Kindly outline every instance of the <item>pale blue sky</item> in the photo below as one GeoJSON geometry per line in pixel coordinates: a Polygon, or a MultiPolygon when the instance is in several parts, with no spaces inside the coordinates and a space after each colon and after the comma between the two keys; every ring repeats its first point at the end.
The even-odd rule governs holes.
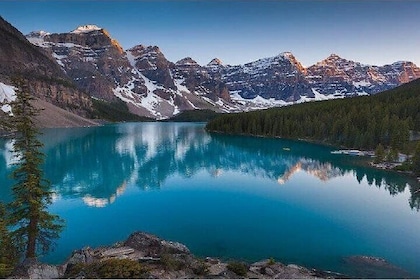
{"type": "Polygon", "coordinates": [[[50,32],[68,32],[80,25],[95,24],[108,30],[113,37],[126,49],[138,44],[153,45],[159,46],[167,58],[174,62],[188,55],[201,64],[207,64],[212,58],[217,57],[227,64],[241,64],[265,57],[273,56],[285,51],[291,51],[304,66],[309,66],[325,58],[331,53],[335,53],[345,58],[368,64],[382,65],[401,60],[410,60],[420,66],[420,1],[220,1],[63,1],[0,1],[0,15],[25,34],[35,30],[44,30],[50,32]]]}

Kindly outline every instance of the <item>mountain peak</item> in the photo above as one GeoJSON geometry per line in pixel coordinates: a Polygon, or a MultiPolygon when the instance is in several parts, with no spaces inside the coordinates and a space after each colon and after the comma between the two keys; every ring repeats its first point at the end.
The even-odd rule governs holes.
{"type": "Polygon", "coordinates": [[[287,52],[283,52],[278,55],[284,57],[286,58],[290,58],[288,59],[293,58],[294,58],[294,56],[291,52],[285,51],[287,52]]]}
{"type": "Polygon", "coordinates": [[[300,71],[306,73],[306,69],[302,65],[291,52],[284,52],[277,56],[288,60],[291,63],[300,71]]]}
{"type": "Polygon", "coordinates": [[[84,33],[88,33],[94,31],[101,30],[103,29],[97,26],[92,24],[87,24],[89,25],[85,25],[77,27],[76,29],[70,32],[71,33],[79,34],[84,33]]]}
{"type": "Polygon", "coordinates": [[[316,63],[316,65],[321,66],[325,66],[329,65],[329,66],[342,64],[345,63],[345,64],[350,63],[355,63],[355,62],[345,59],[334,53],[332,53],[326,58],[321,61],[316,63]]]}
{"type": "Polygon", "coordinates": [[[330,54],[326,59],[327,60],[339,60],[344,59],[338,55],[334,53],[330,54]]]}
{"type": "Polygon", "coordinates": [[[211,60],[207,65],[208,66],[222,66],[223,64],[223,63],[219,58],[215,58],[211,60]]]}
{"type": "Polygon", "coordinates": [[[159,47],[157,46],[147,46],[140,44],[141,45],[137,45],[129,49],[129,51],[133,52],[142,53],[149,53],[151,52],[162,53],[159,47]]]}
{"type": "Polygon", "coordinates": [[[176,62],[176,65],[191,66],[199,66],[197,62],[190,57],[185,57],[187,58],[184,58],[176,62]]]}
{"type": "Polygon", "coordinates": [[[37,31],[33,31],[26,35],[25,37],[41,38],[45,38],[43,37],[50,35],[51,33],[44,31],[41,30],[37,31]]]}

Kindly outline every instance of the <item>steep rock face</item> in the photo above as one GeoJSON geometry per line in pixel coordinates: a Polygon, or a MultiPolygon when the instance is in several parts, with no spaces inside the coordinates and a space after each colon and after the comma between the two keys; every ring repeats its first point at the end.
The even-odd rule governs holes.
{"type": "MultiPolygon", "coordinates": [[[[300,102],[344,97],[349,96],[374,94],[397,86],[420,77],[420,68],[410,62],[397,62],[390,65],[380,66],[366,65],[342,58],[334,54],[310,67],[304,68],[291,52],[285,52],[273,57],[265,58],[242,65],[224,65],[220,59],[215,58],[203,67],[189,57],[180,60],[175,63],[168,61],[160,49],[156,46],[137,45],[125,52],[115,39],[111,38],[107,31],[94,25],[80,26],[71,32],[59,34],[49,34],[45,32],[29,33],[28,38],[32,43],[45,49],[45,57],[49,56],[59,64],[65,75],[70,76],[77,88],[87,92],[90,96],[108,101],[112,101],[118,98],[127,103],[130,111],[139,115],[161,119],[171,117],[184,110],[201,109],[209,109],[228,112],[241,111],[287,105],[300,102]]],[[[76,101],[67,96],[66,101],[72,104],[76,101]]],[[[50,100],[57,96],[52,92],[50,100]]]]}
{"type": "Polygon", "coordinates": [[[69,78],[62,70],[55,60],[48,55],[44,50],[33,45],[16,29],[11,25],[0,17],[0,81],[7,85],[11,85],[11,78],[16,75],[21,76],[29,81],[31,92],[37,97],[65,109],[76,113],[83,116],[88,116],[92,108],[91,98],[77,89],[69,78]]]}
{"type": "Polygon", "coordinates": [[[172,78],[170,69],[173,68],[173,64],[166,59],[164,55],[157,46],[147,46],[139,45],[127,50],[136,58],[135,63],[135,67],[144,75],[149,79],[155,81],[159,84],[168,89],[176,90],[176,87],[172,78]]]}
{"type": "Polygon", "coordinates": [[[0,16],[0,76],[4,79],[14,74],[25,74],[32,73],[40,76],[66,79],[65,75],[60,68],[49,55],[33,45],[15,28],[3,19],[0,16]]]}
{"type": "Polygon", "coordinates": [[[189,90],[207,98],[215,102],[217,102],[220,98],[227,102],[231,102],[229,90],[228,89],[224,82],[214,78],[210,75],[209,70],[205,67],[200,66],[196,61],[189,57],[176,61],[176,68],[174,71],[176,76],[184,79],[185,85],[189,90]]]}
{"type": "Polygon", "coordinates": [[[334,54],[310,67],[305,68],[289,51],[274,57],[266,58],[242,65],[230,66],[225,66],[217,59],[212,60],[206,67],[211,75],[215,80],[220,80],[226,83],[234,101],[245,104],[249,107],[253,106],[257,108],[284,105],[302,101],[319,100],[349,96],[374,94],[392,88],[420,77],[420,68],[410,62],[397,62],[390,65],[379,66],[367,65],[344,59],[334,54]]]}
{"type": "Polygon", "coordinates": [[[229,109],[230,96],[227,88],[222,81],[212,79],[205,69],[197,64],[192,68],[187,65],[178,65],[168,61],[157,46],[148,46],[138,45],[124,52],[118,42],[110,37],[107,31],[94,25],[80,26],[70,33],[52,34],[44,32],[33,32],[27,35],[28,39],[34,44],[43,48],[53,57],[65,72],[71,77],[78,88],[82,89],[93,97],[112,102],[116,97],[127,103],[131,112],[141,115],[160,119],[170,117],[184,110],[201,109],[210,109],[218,111],[229,109]]]}
{"type": "Polygon", "coordinates": [[[88,26],[82,26],[69,33],[54,34],[38,33],[31,33],[27,37],[32,43],[46,49],[68,75],[72,78],[77,87],[87,92],[94,97],[110,101],[115,99],[113,91],[115,85],[126,84],[131,78],[131,68],[129,63],[123,56],[123,50],[119,44],[113,39],[109,35],[107,31],[93,25],[88,26]]]}
{"type": "Polygon", "coordinates": [[[364,65],[360,63],[345,59],[333,54],[324,60],[312,66],[307,69],[307,78],[311,85],[319,92],[325,95],[333,95],[337,96],[356,95],[374,94],[378,92],[393,88],[399,85],[420,77],[420,68],[410,62],[397,62],[390,65],[380,66],[364,65]]]}
{"type": "Polygon", "coordinates": [[[259,96],[265,99],[270,99],[281,100],[290,102],[299,99],[301,95],[311,97],[313,94],[309,85],[305,78],[305,70],[292,54],[286,52],[274,57],[261,59],[244,65],[221,67],[219,72],[222,80],[227,84],[228,88],[232,93],[236,94],[245,99],[252,99],[259,96]]]}

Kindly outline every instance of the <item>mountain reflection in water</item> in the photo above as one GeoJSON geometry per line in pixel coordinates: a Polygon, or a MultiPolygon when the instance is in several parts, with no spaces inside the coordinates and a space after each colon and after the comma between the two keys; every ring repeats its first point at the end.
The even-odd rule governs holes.
{"type": "MultiPolygon", "coordinates": [[[[125,190],[127,184],[134,185],[142,189],[159,189],[167,178],[175,174],[189,178],[201,170],[205,170],[216,177],[226,171],[235,171],[273,180],[284,185],[296,172],[305,172],[312,175],[322,181],[326,181],[348,174],[354,174],[359,182],[366,176],[368,184],[386,188],[392,196],[409,188],[411,193],[409,204],[411,208],[418,210],[420,206],[420,194],[417,190],[418,186],[415,181],[389,172],[367,168],[353,162],[360,160],[352,157],[330,154],[330,148],[297,141],[211,134],[205,132],[202,124],[194,124],[146,123],[140,124],[130,123],[96,128],[60,129],[46,130],[41,139],[45,144],[46,161],[44,170],[47,178],[54,178],[53,189],[59,197],[80,197],[88,206],[103,207],[114,202],[125,190]]],[[[0,172],[7,176],[15,161],[10,150],[13,140],[5,140],[1,152],[6,166],[0,172]]]]}

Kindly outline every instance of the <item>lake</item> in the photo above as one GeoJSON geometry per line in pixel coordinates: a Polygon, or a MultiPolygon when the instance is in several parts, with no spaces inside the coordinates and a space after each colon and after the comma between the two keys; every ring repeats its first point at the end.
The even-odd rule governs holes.
{"type": "MultiPolygon", "coordinates": [[[[380,257],[416,276],[420,275],[420,195],[418,183],[409,177],[364,166],[362,158],[330,153],[335,148],[290,140],[210,134],[205,131],[203,123],[124,123],[90,128],[46,129],[41,137],[46,155],[45,175],[51,182],[55,195],[50,210],[64,219],[67,223],[54,251],[41,259],[46,262],[61,263],[76,249],[111,244],[127,238],[133,231],[145,231],[166,239],[185,243],[195,255],[254,261],[271,257],[278,261],[365,277],[369,276],[353,263],[346,261],[348,257],[359,255],[380,257]]],[[[5,201],[11,201],[11,180],[6,178],[14,166],[11,152],[12,140],[0,139],[0,198],[5,201]]],[[[383,274],[385,278],[393,275],[383,274]]]]}

